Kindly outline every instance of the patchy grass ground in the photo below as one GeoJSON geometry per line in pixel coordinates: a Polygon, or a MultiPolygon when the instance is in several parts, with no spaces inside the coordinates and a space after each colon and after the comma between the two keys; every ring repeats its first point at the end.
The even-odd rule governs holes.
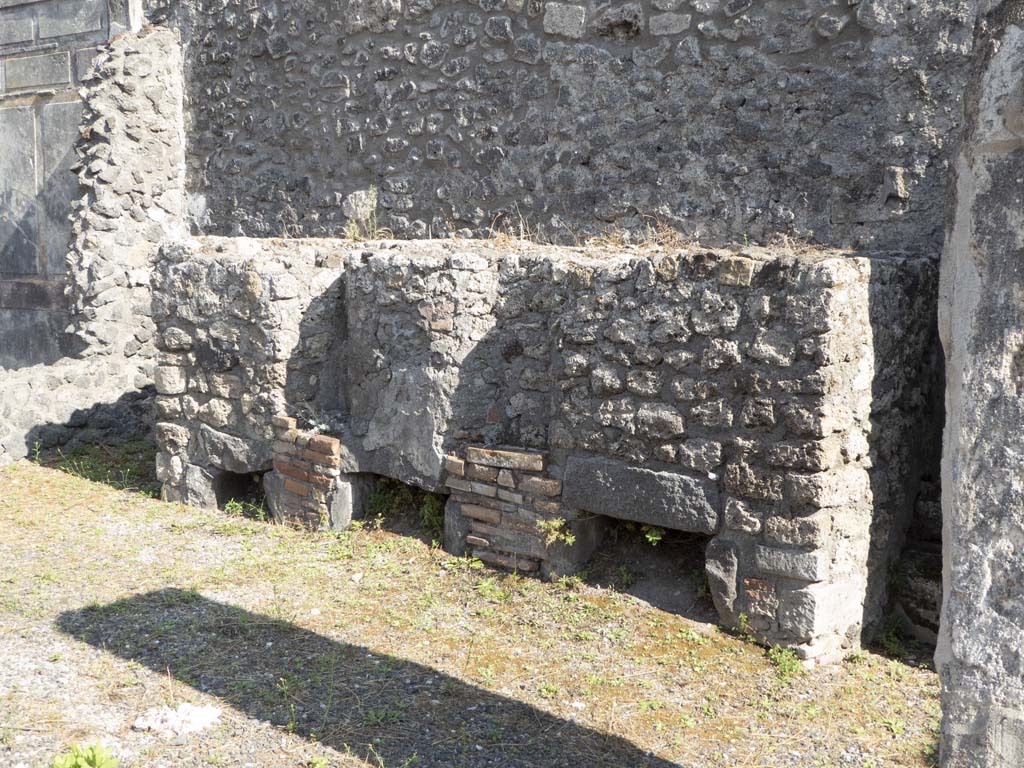
{"type": "Polygon", "coordinates": [[[936,678],[925,661],[863,652],[840,666],[801,674],[788,660],[705,624],[662,611],[617,590],[575,580],[551,583],[497,573],[432,547],[415,511],[343,534],[310,534],[223,513],[204,512],[155,501],[144,448],[103,449],[0,469],[0,752],[4,766],[46,767],[73,743],[104,743],[120,758],[122,768],[172,766],[374,766],[694,767],[821,766],[932,766],[939,710],[936,678]],[[136,717],[151,707],[184,703],[212,704],[224,710],[220,726],[176,743],[131,730],[136,717]]]}

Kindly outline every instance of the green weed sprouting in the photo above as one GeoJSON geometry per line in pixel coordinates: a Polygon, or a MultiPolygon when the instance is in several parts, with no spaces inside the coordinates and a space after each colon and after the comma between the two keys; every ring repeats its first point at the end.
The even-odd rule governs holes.
{"type": "Polygon", "coordinates": [[[55,758],[51,764],[51,768],[119,768],[121,762],[101,745],[90,745],[85,747],[75,745],[69,752],[55,758]]]}

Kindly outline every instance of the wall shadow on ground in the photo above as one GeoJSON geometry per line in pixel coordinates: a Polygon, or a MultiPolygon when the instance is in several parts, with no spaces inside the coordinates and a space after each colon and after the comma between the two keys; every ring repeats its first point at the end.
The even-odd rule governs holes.
{"type": "Polygon", "coordinates": [[[29,427],[24,433],[23,448],[16,452],[15,459],[61,448],[66,449],[95,444],[119,444],[134,441],[148,440],[152,432],[153,417],[152,412],[153,390],[151,386],[141,390],[126,392],[115,400],[108,402],[97,402],[87,407],[76,409],[69,418],[61,422],[44,422],[29,427]]]}
{"type": "Polygon", "coordinates": [[[554,716],[522,702],[497,695],[421,665],[355,645],[339,642],[284,621],[207,599],[194,592],[166,588],[101,606],[66,612],[57,619],[58,628],[74,638],[136,662],[216,697],[245,715],[298,733],[342,752],[348,746],[364,757],[372,747],[384,765],[402,765],[415,754],[424,766],[470,766],[570,768],[588,767],[673,768],[675,764],[653,757],[626,741],[554,716]]]}

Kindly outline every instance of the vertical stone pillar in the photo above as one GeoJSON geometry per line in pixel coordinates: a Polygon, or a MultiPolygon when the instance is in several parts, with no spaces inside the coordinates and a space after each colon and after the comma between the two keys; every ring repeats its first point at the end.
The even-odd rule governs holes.
{"type": "Polygon", "coordinates": [[[274,417],[273,470],[263,477],[268,506],[276,519],[311,529],[345,530],[353,520],[364,517],[375,484],[371,476],[353,471],[354,465],[339,439],[301,430],[296,419],[282,415],[274,417]]]}
{"type": "Polygon", "coordinates": [[[944,562],[944,604],[936,660],[943,684],[942,765],[946,768],[1013,768],[1024,765],[1024,216],[1024,3],[1000,3],[979,23],[974,77],[966,96],[963,141],[950,181],[949,220],[942,269],[940,328],[947,361],[946,425],[942,475],[944,562]]]}

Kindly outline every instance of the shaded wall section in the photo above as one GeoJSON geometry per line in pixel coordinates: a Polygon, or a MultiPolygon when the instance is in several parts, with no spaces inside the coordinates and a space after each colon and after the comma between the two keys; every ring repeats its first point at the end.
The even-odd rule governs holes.
{"type": "Polygon", "coordinates": [[[1020,68],[1024,55],[1024,3],[997,3],[979,30],[977,67],[967,96],[965,133],[950,185],[950,223],[942,265],[940,328],[947,361],[946,422],[942,474],[944,601],[936,660],[942,678],[942,765],[946,768],[1007,768],[1024,765],[1024,441],[1024,225],[1021,219],[1021,185],[1024,174],[1024,74],[1020,68]]]}
{"type": "Polygon", "coordinates": [[[61,339],[68,317],[62,290],[71,235],[72,202],[78,193],[78,182],[71,168],[78,159],[74,151],[82,115],[82,103],[77,91],[99,44],[126,30],[138,17],[123,0],[11,0],[0,4],[0,226],[0,368],[16,368],[31,364],[55,362],[65,351],[61,339]]]}
{"type": "MultiPolygon", "coordinates": [[[[74,144],[80,196],[70,215],[66,285],[48,277],[1,282],[0,293],[30,319],[47,300],[69,299],[68,325],[76,340],[72,354],[52,363],[22,364],[15,370],[0,369],[0,464],[22,458],[39,448],[48,448],[75,440],[142,438],[148,433],[146,392],[151,380],[153,323],[150,319],[149,270],[157,243],[180,232],[184,185],[184,163],[181,132],[181,55],[174,32],[151,30],[141,35],[123,35],[97,52],[81,90],[82,138],[74,144]]],[[[11,325],[0,325],[14,334],[19,330],[11,325]]]]}

